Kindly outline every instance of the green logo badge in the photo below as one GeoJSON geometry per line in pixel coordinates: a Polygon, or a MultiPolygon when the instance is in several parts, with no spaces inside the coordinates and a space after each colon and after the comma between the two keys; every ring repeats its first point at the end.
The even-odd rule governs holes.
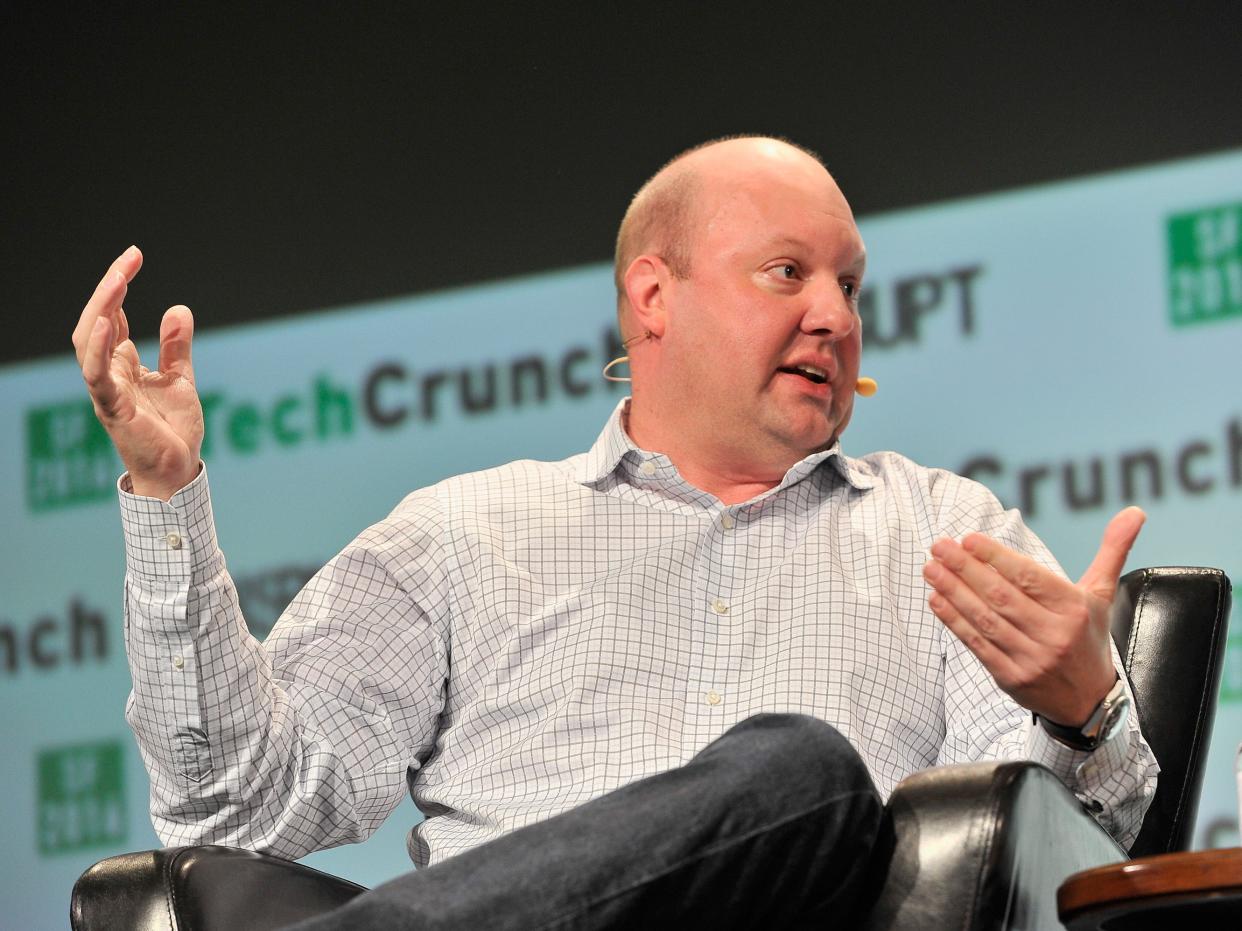
{"type": "Polygon", "coordinates": [[[1172,216],[1167,222],[1169,265],[1170,313],[1173,326],[1181,326],[1242,316],[1242,204],[1232,204],[1172,216]]]}
{"type": "Polygon", "coordinates": [[[39,752],[37,760],[38,799],[36,830],[40,854],[45,856],[123,842],[128,836],[123,773],[123,751],[121,741],[65,747],[39,752]]]}
{"type": "Polygon", "coordinates": [[[107,434],[96,418],[89,402],[73,402],[28,409],[26,415],[26,487],[28,508],[32,511],[43,511],[71,506],[112,496],[119,465],[107,434]]]}

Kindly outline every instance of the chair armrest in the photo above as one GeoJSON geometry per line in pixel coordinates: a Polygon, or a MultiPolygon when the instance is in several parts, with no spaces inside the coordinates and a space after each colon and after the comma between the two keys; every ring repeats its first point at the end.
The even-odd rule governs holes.
{"type": "Polygon", "coordinates": [[[940,767],[910,776],[896,787],[886,807],[886,828],[872,871],[875,878],[874,901],[860,928],[899,931],[933,928],[1059,929],[1055,890],[1068,875],[1088,867],[1126,860],[1126,853],[1084,810],[1081,804],[1049,769],[1031,762],[997,762],[940,767]]]}
{"type": "Polygon", "coordinates": [[[92,866],[74,884],[71,901],[71,924],[74,931],[225,931],[274,929],[331,910],[367,890],[362,886],[274,856],[229,847],[205,846],[201,847],[176,847],[113,856],[92,866]]]}

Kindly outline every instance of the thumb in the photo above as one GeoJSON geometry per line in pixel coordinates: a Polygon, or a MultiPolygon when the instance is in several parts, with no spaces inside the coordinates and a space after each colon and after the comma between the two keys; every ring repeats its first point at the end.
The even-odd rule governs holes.
{"type": "Polygon", "coordinates": [[[191,358],[191,346],[194,326],[192,312],[182,304],[169,309],[163,316],[160,327],[159,372],[178,375],[193,384],[193,372],[191,358]]]}
{"type": "Polygon", "coordinates": [[[1124,509],[1114,516],[1106,526],[1100,547],[1094,559],[1079,581],[1079,587],[1102,600],[1111,601],[1115,593],[1118,580],[1129,553],[1146,519],[1145,513],[1138,507],[1132,506],[1124,509]]]}

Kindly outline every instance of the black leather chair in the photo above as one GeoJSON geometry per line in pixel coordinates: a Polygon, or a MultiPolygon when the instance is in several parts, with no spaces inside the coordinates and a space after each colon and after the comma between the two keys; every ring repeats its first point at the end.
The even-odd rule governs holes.
{"type": "MultiPolygon", "coordinates": [[[[908,777],[895,790],[888,803],[886,831],[874,864],[875,885],[858,926],[870,929],[956,929],[1061,928],[1056,911],[1056,888],[1071,872],[1124,859],[1127,854],[1097,824],[1049,770],[1028,762],[999,762],[937,768],[908,777]]],[[[1130,680],[1147,737],[1162,768],[1158,791],[1130,856],[1186,849],[1193,828],[1220,676],[1231,592],[1229,579],[1217,569],[1148,568],[1124,575],[1113,609],[1112,631],[1130,680]]],[[[325,911],[364,891],[359,885],[274,857],[231,848],[206,846],[170,848],[111,857],[87,870],[72,890],[71,917],[74,931],[203,931],[275,928],[325,911]]]]}
{"type": "Polygon", "coordinates": [[[880,852],[878,897],[862,927],[869,929],[1059,929],[1055,891],[1068,874],[1133,857],[1187,849],[1196,816],[1221,671],[1231,598],[1230,581],[1220,570],[1193,568],[1147,568],[1123,575],[1112,611],[1111,629],[1133,690],[1144,733],[1162,768],[1157,791],[1135,843],[1125,852],[1083,810],[1076,798],[1045,767],[1025,762],[986,763],[933,769],[911,776],[897,786],[888,803],[888,849],[880,852]]]}

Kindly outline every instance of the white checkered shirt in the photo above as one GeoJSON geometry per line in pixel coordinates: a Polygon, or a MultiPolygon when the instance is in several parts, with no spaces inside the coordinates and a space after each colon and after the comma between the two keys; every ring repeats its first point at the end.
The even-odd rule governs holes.
{"type": "Polygon", "coordinates": [[[1048,738],[929,611],[921,569],[932,541],[978,529],[1056,569],[1041,541],[979,484],[884,452],[853,460],[834,448],[796,464],[775,489],[731,507],[684,482],[668,458],[636,448],[623,430],[620,406],[590,451],[556,463],[525,461],[453,478],[413,493],[324,567],[288,607],[264,645],[249,636],[216,539],[205,473],[166,503],[121,492],[126,548],[126,639],[134,686],[127,712],[151,776],[152,820],[166,844],[227,843],[291,856],[368,837],[409,791],[427,819],[410,833],[410,855],[421,866],[570,808],[639,778],[682,764],[731,725],[759,712],[803,712],[832,723],[855,745],[884,797],[902,777],[934,765],[993,758],[1038,760],[1054,770],[1123,845],[1132,841],[1154,789],[1158,767],[1135,722],[1092,754],[1070,751],[1048,738]]]}

